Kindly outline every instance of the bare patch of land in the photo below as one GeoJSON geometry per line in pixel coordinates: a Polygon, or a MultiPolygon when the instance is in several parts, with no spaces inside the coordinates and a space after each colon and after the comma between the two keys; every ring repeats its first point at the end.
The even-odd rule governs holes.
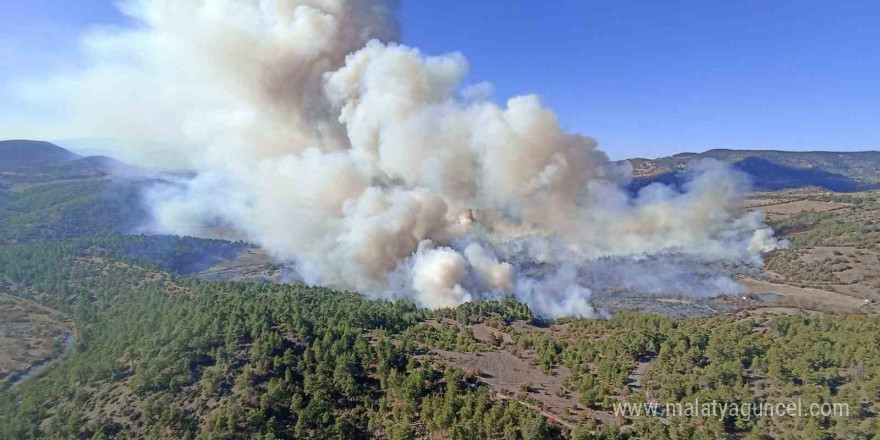
{"type": "Polygon", "coordinates": [[[830,291],[875,302],[880,301],[880,252],[870,249],[862,249],[850,246],[819,246],[819,247],[780,252],[771,256],[768,260],[765,276],[770,281],[830,291]]]}
{"type": "Polygon", "coordinates": [[[799,200],[787,201],[766,205],[761,205],[761,209],[766,213],[768,220],[772,221],[779,220],[783,220],[801,212],[807,211],[818,212],[824,212],[844,208],[847,204],[836,202],[828,202],[816,200],[804,199],[799,200]]]}
{"type": "Polygon", "coordinates": [[[757,295],[771,293],[778,296],[776,303],[806,309],[828,311],[840,313],[856,313],[865,312],[864,308],[870,304],[861,299],[829,291],[812,288],[805,288],[784,284],[780,284],[748,278],[744,278],[738,281],[749,293],[757,295]]]}
{"type": "Polygon", "coordinates": [[[0,380],[5,386],[7,381],[14,381],[50,361],[65,349],[65,341],[73,327],[69,319],[61,313],[31,301],[0,292],[0,380]]]}
{"type": "Polygon", "coordinates": [[[762,276],[742,277],[739,282],[749,294],[760,297],[766,294],[776,295],[772,302],[777,305],[802,309],[842,313],[865,313],[876,309],[880,296],[880,192],[868,192],[840,194],[814,190],[756,194],[744,204],[748,209],[765,211],[770,225],[776,229],[778,235],[792,241],[792,248],[774,251],[766,255],[762,276]]]}
{"type": "MultiPolygon", "coordinates": [[[[605,423],[611,423],[616,419],[610,411],[588,408],[580,403],[580,394],[566,386],[565,382],[572,374],[565,366],[555,364],[548,370],[542,370],[533,350],[521,348],[513,344],[513,335],[537,333],[547,337],[567,339],[576,338],[599,339],[607,337],[607,333],[599,335],[587,334],[583,330],[573,333],[566,324],[555,324],[544,328],[521,321],[513,321],[494,328],[483,323],[465,325],[450,319],[432,319],[425,322],[436,329],[451,325],[457,326],[462,332],[472,332],[477,340],[486,340],[500,336],[504,341],[499,348],[483,351],[471,352],[437,349],[432,349],[427,356],[444,361],[457,368],[475,375],[478,381],[492,388],[494,398],[515,401],[543,415],[554,423],[570,428],[587,419],[595,419],[605,423]]],[[[645,359],[643,363],[635,366],[636,373],[645,371],[651,359],[645,359]]]]}
{"type": "Polygon", "coordinates": [[[275,283],[283,281],[284,274],[281,266],[275,263],[265,250],[258,248],[249,248],[233,259],[223,261],[195,275],[199,279],[207,281],[263,280],[267,282],[275,283]]]}

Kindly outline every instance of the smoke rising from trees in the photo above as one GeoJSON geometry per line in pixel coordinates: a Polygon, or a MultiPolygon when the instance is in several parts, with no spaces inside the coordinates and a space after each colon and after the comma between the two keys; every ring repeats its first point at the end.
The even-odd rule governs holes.
{"type": "Polygon", "coordinates": [[[407,298],[424,307],[445,307],[476,299],[516,297],[544,316],[593,315],[591,288],[582,274],[603,266],[631,272],[639,287],[667,294],[709,286],[736,289],[722,275],[690,269],[711,263],[760,264],[760,254],[780,245],[759,213],[742,214],[733,207],[749,186],[745,176],[719,163],[705,163],[682,191],[654,183],[633,196],[623,189],[633,170],[611,163],[592,138],[564,131],[555,115],[533,95],[515,97],[500,105],[490,99],[487,85],[465,86],[469,63],[460,53],[431,56],[399,43],[392,3],[364,0],[138,0],[122,7],[139,25],[129,29],[97,29],[83,39],[86,67],[54,77],[32,90],[36,97],[57,103],[65,116],[57,123],[82,136],[113,136],[121,146],[118,155],[141,164],[197,170],[195,178],[153,188],[149,195],[156,231],[201,235],[207,225],[229,229],[238,237],[258,243],[280,260],[292,263],[306,282],[359,290],[372,298],[407,298]],[[677,256],[669,261],[682,276],[672,288],[654,264],[639,264],[665,254],[677,256]]]}

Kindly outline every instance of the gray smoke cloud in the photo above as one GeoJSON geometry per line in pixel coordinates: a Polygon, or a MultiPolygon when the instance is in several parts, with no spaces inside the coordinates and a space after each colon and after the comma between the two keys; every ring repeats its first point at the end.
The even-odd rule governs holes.
{"type": "Polygon", "coordinates": [[[123,10],[139,23],[132,29],[101,29],[84,38],[86,68],[54,77],[39,89],[68,116],[60,123],[85,136],[113,136],[122,146],[116,154],[141,164],[198,170],[195,178],[154,188],[149,195],[157,231],[204,236],[207,228],[219,228],[261,245],[281,261],[292,262],[306,282],[358,290],[375,299],[407,298],[426,308],[447,307],[478,299],[516,297],[544,316],[594,316],[590,288],[605,287],[597,268],[626,267],[631,276],[607,276],[607,280],[662,294],[699,290],[705,285],[732,288],[718,272],[698,269],[716,263],[760,265],[762,252],[781,246],[759,213],[740,213],[732,207],[748,188],[746,177],[719,163],[704,163],[683,192],[654,183],[633,196],[623,189],[633,170],[610,163],[593,139],[564,131],[555,115],[533,95],[515,97],[500,105],[490,100],[489,85],[465,86],[469,65],[461,53],[432,56],[398,43],[393,3],[364,0],[141,0],[124,3],[123,10]],[[662,255],[675,255],[667,264],[683,275],[674,281],[652,274],[658,264],[641,264],[662,255]]]}

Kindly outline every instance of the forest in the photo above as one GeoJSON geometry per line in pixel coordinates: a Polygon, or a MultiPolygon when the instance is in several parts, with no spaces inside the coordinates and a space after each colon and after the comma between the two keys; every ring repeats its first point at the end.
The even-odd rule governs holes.
{"type": "Polygon", "coordinates": [[[536,318],[525,306],[514,301],[468,303],[456,309],[425,311],[405,302],[376,302],[363,299],[359,294],[294,284],[222,283],[204,282],[126,257],[124,241],[146,239],[118,237],[100,244],[83,239],[5,248],[0,253],[6,289],[73,315],[79,340],[71,357],[49,372],[4,392],[0,398],[0,438],[39,439],[187,438],[194,439],[378,438],[383,439],[447,438],[560,439],[871,438],[878,432],[877,403],[880,392],[880,319],[876,316],[786,316],[764,320],[734,315],[686,321],[626,312],[601,320],[567,319],[552,324],[536,318]],[[799,398],[811,402],[847,402],[853,412],[847,417],[772,419],[653,417],[580,420],[571,428],[543,417],[526,383],[519,394],[505,399],[480,380],[481,372],[461,370],[433,354],[435,349],[478,353],[506,349],[534,352],[534,367],[551,373],[561,365],[571,374],[564,378],[564,388],[579,395],[577,406],[606,413],[616,401],[683,401],[695,399],[740,402],[799,398]],[[427,323],[443,319],[463,325],[487,323],[511,338],[478,343],[470,332],[427,323]],[[628,379],[639,360],[652,358],[640,388],[632,387],[628,379]],[[542,332],[549,324],[566,327],[565,334],[542,332]],[[517,330],[515,323],[527,323],[532,331],[517,330]]]}
{"type": "MultiPolygon", "coordinates": [[[[298,284],[272,284],[258,281],[208,282],[192,276],[220,260],[230,259],[250,248],[248,243],[185,237],[137,234],[131,226],[139,214],[135,187],[106,180],[87,179],[8,187],[0,194],[0,291],[33,305],[58,311],[70,320],[76,340],[71,353],[32,377],[0,390],[0,438],[5,439],[454,439],[875,439],[880,429],[880,316],[807,313],[782,316],[743,312],[695,319],[675,319],[626,311],[598,319],[543,319],[515,300],[470,302],[453,309],[424,310],[408,302],[371,301],[356,293],[298,284]],[[696,399],[735,403],[792,401],[846,403],[850,411],[847,417],[745,418],[733,416],[709,418],[670,415],[630,416],[613,413],[619,402],[687,402],[696,399]]],[[[874,224],[848,225],[847,220],[821,213],[802,213],[777,224],[781,228],[811,231],[794,241],[797,248],[842,233],[856,242],[877,240],[874,224]]],[[[853,210],[875,209],[860,201],[853,210]]]]}

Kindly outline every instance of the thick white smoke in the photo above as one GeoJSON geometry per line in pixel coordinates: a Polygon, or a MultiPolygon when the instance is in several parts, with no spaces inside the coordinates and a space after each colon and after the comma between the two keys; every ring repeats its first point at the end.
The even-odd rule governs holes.
{"type": "Polygon", "coordinates": [[[634,196],[622,189],[632,171],[611,165],[591,138],[565,132],[552,112],[542,106],[538,96],[518,96],[499,106],[487,98],[486,86],[464,87],[469,64],[460,53],[431,57],[396,42],[392,5],[376,0],[141,0],[127,3],[123,10],[140,23],[133,29],[99,31],[86,38],[87,68],[52,79],[44,90],[67,109],[69,124],[91,136],[114,136],[124,148],[118,154],[141,163],[197,169],[200,174],[186,183],[155,188],[151,195],[159,231],[200,235],[206,225],[222,225],[266,248],[280,260],[294,262],[306,282],[357,289],[375,298],[408,298],[425,307],[445,307],[476,299],[516,297],[546,316],[594,314],[583,272],[601,259],[639,260],[662,254],[677,255],[677,267],[714,262],[760,264],[760,253],[779,245],[759,214],[738,215],[731,207],[747,187],[744,177],[717,163],[707,163],[682,193],[662,185],[650,185],[634,196]]]}

